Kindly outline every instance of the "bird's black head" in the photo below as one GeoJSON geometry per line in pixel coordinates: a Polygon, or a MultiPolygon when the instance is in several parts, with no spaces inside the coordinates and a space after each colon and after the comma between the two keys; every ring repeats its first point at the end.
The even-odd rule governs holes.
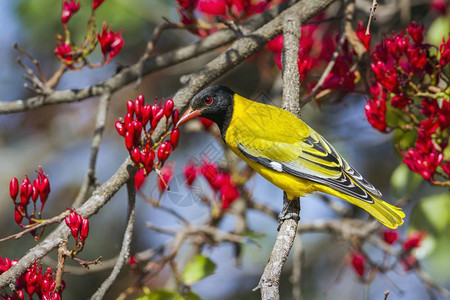
{"type": "Polygon", "coordinates": [[[195,117],[200,116],[208,119],[216,123],[221,130],[222,134],[224,134],[231,120],[232,114],[233,113],[234,91],[233,91],[227,87],[219,85],[215,85],[204,89],[194,96],[190,103],[190,107],[181,118],[177,125],[177,126],[195,117]]]}

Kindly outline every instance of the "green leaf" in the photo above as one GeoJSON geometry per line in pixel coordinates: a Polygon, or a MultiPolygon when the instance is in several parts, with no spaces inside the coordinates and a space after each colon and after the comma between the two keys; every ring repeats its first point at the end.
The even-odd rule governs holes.
{"type": "Polygon", "coordinates": [[[447,38],[449,34],[450,30],[450,19],[446,16],[441,16],[443,17],[436,18],[429,28],[427,32],[427,40],[432,44],[438,47],[442,42],[443,37],[447,38]]]}
{"type": "Polygon", "coordinates": [[[184,295],[184,299],[187,300],[201,300],[201,298],[196,294],[191,291],[189,291],[185,294],[184,295]]]}
{"type": "Polygon", "coordinates": [[[450,195],[447,191],[441,194],[437,194],[421,199],[419,205],[414,209],[411,220],[411,230],[426,230],[427,235],[423,242],[421,247],[417,249],[416,254],[418,258],[423,258],[429,255],[441,244],[444,239],[448,239],[448,227],[450,224],[450,195]]]}
{"type": "MultiPolygon", "coordinates": [[[[143,292],[145,293],[136,299],[139,300],[183,300],[186,299],[182,297],[179,293],[175,291],[165,290],[154,290],[152,291],[148,290],[143,292]]],[[[190,298],[185,298],[188,299],[190,298]]]]}
{"type": "Polygon", "coordinates": [[[421,176],[411,171],[404,163],[400,163],[398,167],[394,171],[391,177],[391,184],[393,192],[396,197],[401,197],[413,193],[419,186],[422,181],[423,181],[421,176]]]}
{"type": "Polygon", "coordinates": [[[214,273],[216,267],[215,263],[210,260],[210,259],[206,257],[201,255],[197,255],[188,263],[182,275],[181,279],[185,285],[189,286],[210,275],[214,273]]]}

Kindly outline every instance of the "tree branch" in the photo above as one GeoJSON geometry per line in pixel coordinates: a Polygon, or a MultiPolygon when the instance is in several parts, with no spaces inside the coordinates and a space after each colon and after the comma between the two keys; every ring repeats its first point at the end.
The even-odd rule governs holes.
{"type": "Polygon", "coordinates": [[[132,240],[133,227],[134,223],[135,209],[136,192],[134,178],[134,172],[127,182],[128,200],[128,212],[127,219],[128,219],[122,244],[122,247],[117,261],[110,275],[102,284],[96,292],[92,295],[91,299],[96,300],[102,299],[107,291],[115,281],[122,268],[129,256],[131,242],[132,240]]]}
{"type": "MultiPolygon", "coordinates": [[[[284,205],[283,210],[280,214],[281,225],[270,257],[260,281],[259,286],[261,289],[261,299],[280,299],[279,290],[279,282],[281,275],[282,269],[291,249],[297,234],[297,227],[299,219],[300,209],[300,198],[289,199],[284,191],[283,199],[284,205]]],[[[283,22],[283,46],[282,67],[283,89],[282,108],[285,109],[298,116],[300,115],[300,89],[298,63],[299,43],[301,32],[301,23],[300,18],[296,15],[286,15],[283,22]]]]}
{"type": "MultiPolygon", "coordinates": [[[[236,36],[231,29],[225,29],[213,34],[198,42],[155,56],[148,57],[144,54],[142,58],[135,64],[123,69],[112,77],[96,85],[80,89],[75,89],[59,91],[54,91],[45,96],[38,96],[25,99],[10,101],[0,101],[0,114],[7,114],[36,109],[43,106],[57,104],[76,102],[104,94],[107,91],[113,93],[128,84],[137,80],[141,76],[152,73],[180,63],[193,58],[227,44],[236,39],[236,36]]],[[[283,3],[249,19],[244,22],[241,27],[244,32],[250,32],[255,30],[277,16],[284,10],[296,1],[291,0],[283,3]]],[[[324,2],[333,2],[329,0],[324,2]]]]}

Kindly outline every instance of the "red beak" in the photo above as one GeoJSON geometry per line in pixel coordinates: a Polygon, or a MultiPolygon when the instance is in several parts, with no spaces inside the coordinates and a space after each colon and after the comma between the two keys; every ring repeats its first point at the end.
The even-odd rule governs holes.
{"type": "Polygon", "coordinates": [[[182,116],[175,126],[176,127],[177,127],[182,124],[190,120],[199,116],[200,116],[201,112],[201,110],[193,110],[190,106],[182,116]]]}

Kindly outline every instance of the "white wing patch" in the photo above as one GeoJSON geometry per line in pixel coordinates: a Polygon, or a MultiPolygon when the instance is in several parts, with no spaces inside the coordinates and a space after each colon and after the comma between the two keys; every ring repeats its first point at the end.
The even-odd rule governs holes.
{"type": "Polygon", "coordinates": [[[270,167],[274,170],[281,173],[282,171],[283,173],[283,169],[282,164],[274,161],[271,161],[270,163],[270,167]]]}

